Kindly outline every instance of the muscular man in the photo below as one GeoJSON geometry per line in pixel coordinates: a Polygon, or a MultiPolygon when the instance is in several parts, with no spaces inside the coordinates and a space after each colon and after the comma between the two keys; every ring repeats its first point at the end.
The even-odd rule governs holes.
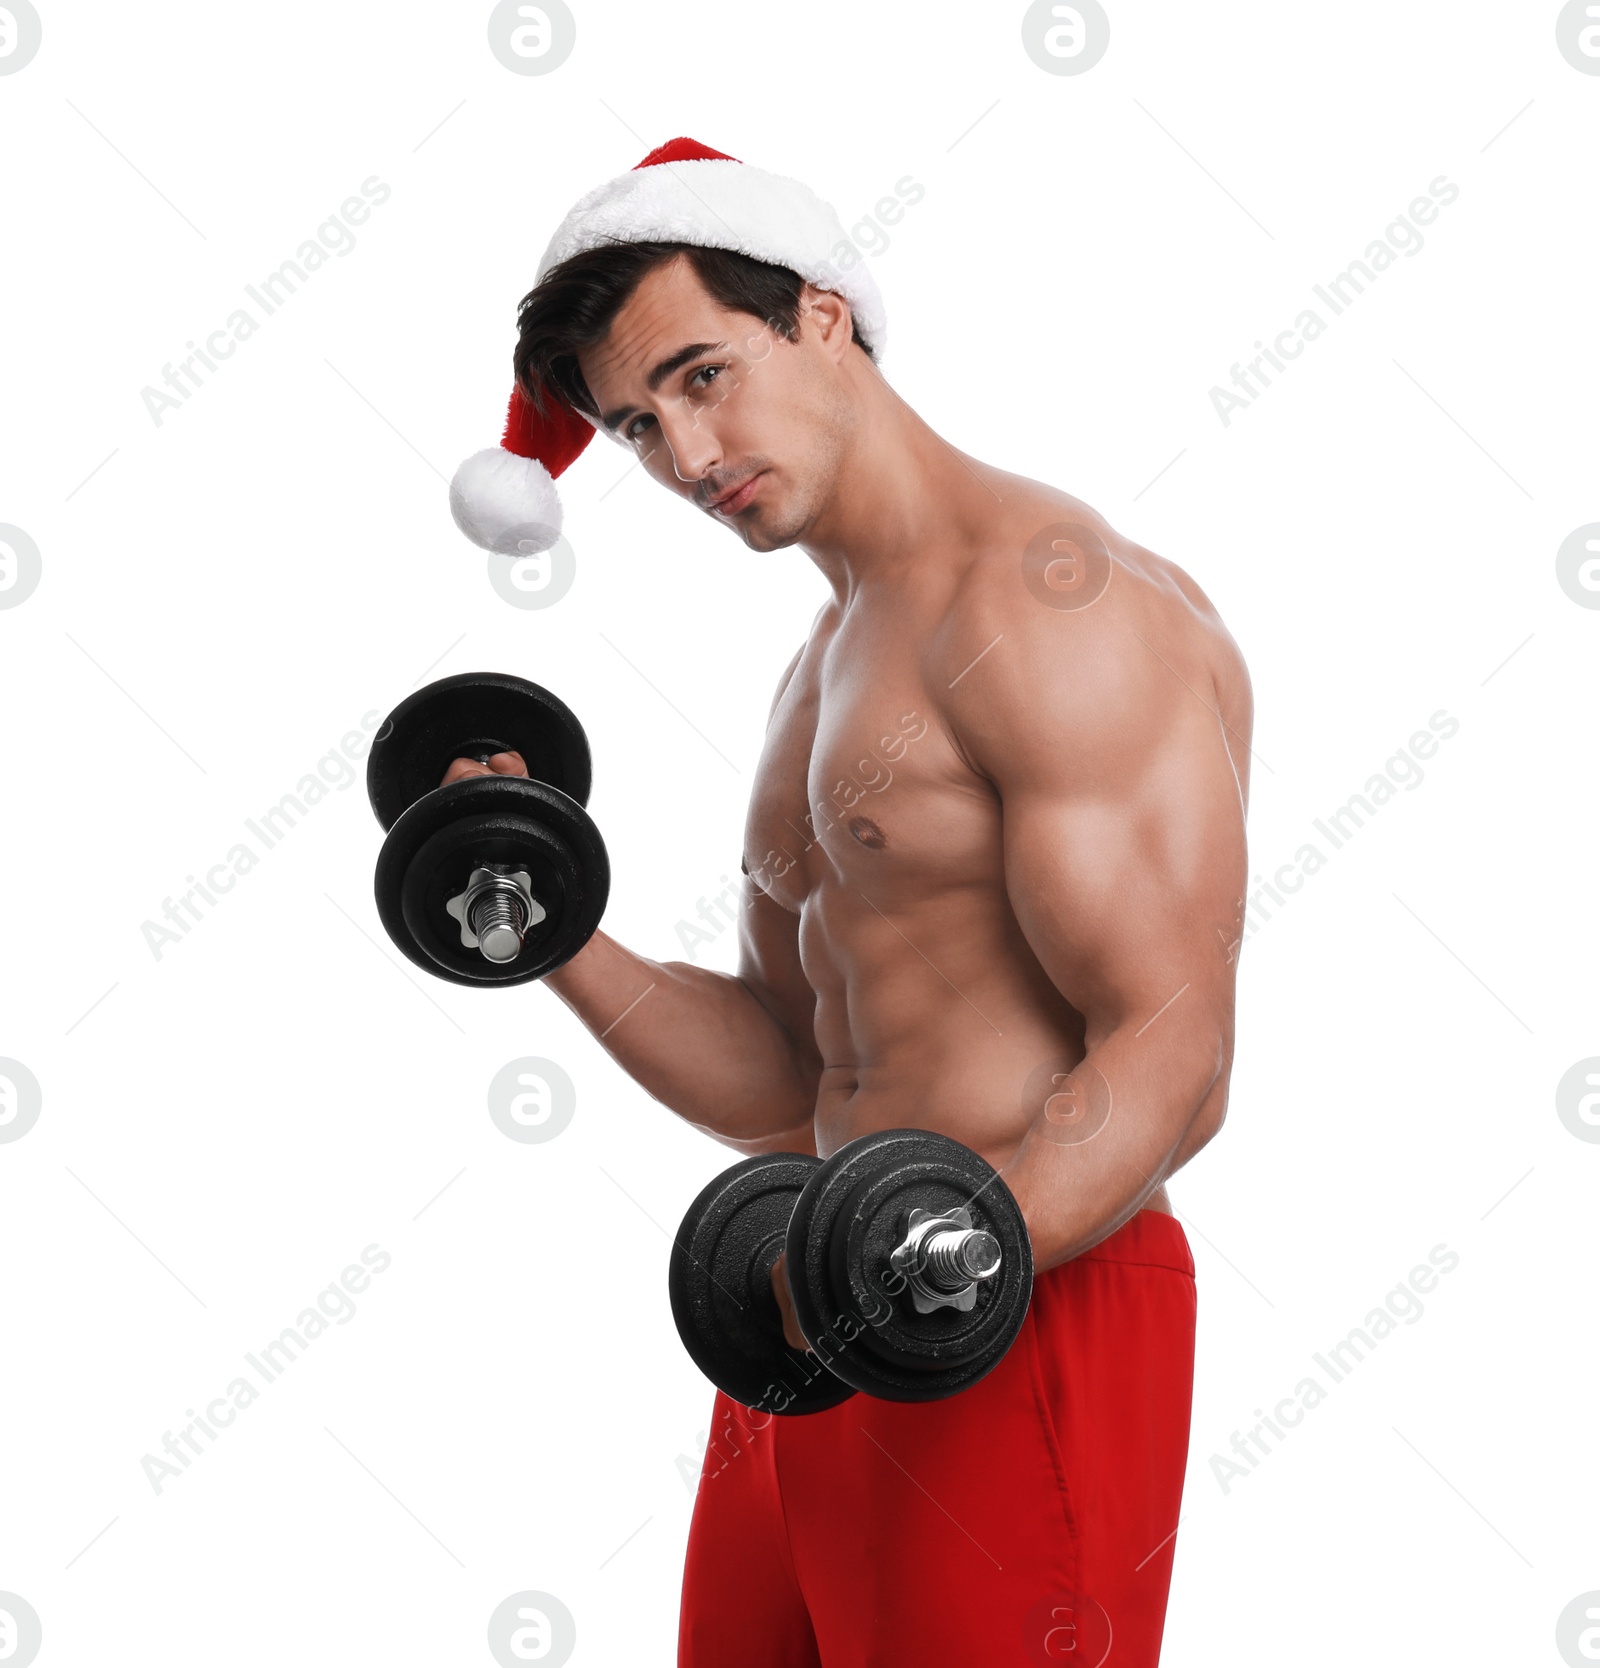
{"type": "MultiPolygon", "coordinates": [[[[517,366],[526,389],[560,395],[632,449],[650,478],[761,553],[798,546],[832,590],[778,684],[745,826],[738,974],[638,956],[602,932],[547,982],[636,1081],[679,1116],[736,1152],[830,1152],[867,1131],[917,1125],[966,1142],[999,1170],[1026,1214],[1037,1269],[1032,1306],[1018,1342],[987,1378],[947,1401],[904,1405],[860,1395],[821,1415],[764,1419],[719,1394],[688,1546],[679,1663],[771,1668],[932,1662],[1154,1665],[1159,1650],[1187,1448],[1195,1308],[1193,1265],[1165,1184],[1222,1126],[1232,1053],[1234,977],[1244,883],[1251,693],[1239,651],[1198,584],[1065,492],[964,454],[935,432],[885,381],[840,292],[694,244],[593,250],[547,276],[523,304],[517,366]]],[[[932,345],[957,385],[984,387],[1003,300],[975,287],[951,294],[948,335],[932,345]]],[[[781,1260],[773,1278],[791,1342],[801,1347],[781,1260]]],[[[485,768],[458,760],[449,780],[485,768]]]]}

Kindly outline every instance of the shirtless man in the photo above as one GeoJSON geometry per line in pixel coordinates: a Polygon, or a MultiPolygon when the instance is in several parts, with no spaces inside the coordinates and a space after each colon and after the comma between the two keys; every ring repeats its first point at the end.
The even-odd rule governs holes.
{"type": "MultiPolygon", "coordinates": [[[[688,1546],[680,1664],[1097,1663],[1154,1665],[1159,1649],[1188,1437],[1194,1314],[1193,1266],[1165,1184],[1222,1127],[1233,1046],[1234,972],[1242,919],[1251,693],[1241,654],[1198,584],[1065,492],[960,453],[896,394],[861,343],[843,295],[800,283],[792,329],[715,300],[684,252],[650,266],[574,356],[593,411],[655,481],[763,553],[798,545],[833,591],[779,682],[744,830],[738,974],[641,957],[602,932],[546,982],[652,1097],[733,1151],[830,1153],[864,1132],[915,1125],[964,1141],[997,1168],[1024,1210],[1036,1265],[1034,1297],[1022,1335],[993,1373],[949,1401],[905,1405],[859,1395],[820,1415],[764,1419],[719,1394],[688,1546]]],[[[952,297],[951,337],[933,345],[964,385],[980,367],[995,303],[976,290],[952,297]]],[[[772,1277],[791,1343],[802,1348],[781,1260],[772,1277]]],[[[484,771],[460,759],[446,780],[484,771]]]]}

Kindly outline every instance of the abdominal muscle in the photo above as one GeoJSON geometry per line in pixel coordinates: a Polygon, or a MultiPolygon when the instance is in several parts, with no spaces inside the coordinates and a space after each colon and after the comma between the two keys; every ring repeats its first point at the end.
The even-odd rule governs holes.
{"type": "MultiPolygon", "coordinates": [[[[1053,1079],[1069,1072],[1084,1058],[1083,1019],[1050,983],[1002,901],[976,888],[962,896],[944,892],[923,906],[887,913],[856,891],[823,886],[804,902],[800,931],[801,963],[818,997],[814,1032],[823,1061],[813,1119],[817,1153],[824,1158],[857,1136],[889,1128],[914,1127],[941,1132],[974,1149],[996,1169],[1003,1169],[1054,1090],[1053,1079]]],[[[1142,1207],[1172,1213],[1164,1186],[1145,1198],[1142,1207]]]]}

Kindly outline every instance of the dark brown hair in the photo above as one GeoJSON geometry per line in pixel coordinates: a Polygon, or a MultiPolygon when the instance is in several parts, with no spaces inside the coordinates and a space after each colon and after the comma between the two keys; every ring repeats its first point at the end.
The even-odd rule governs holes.
{"type": "MultiPolygon", "coordinates": [[[[580,371],[577,353],[598,344],[641,281],[656,268],[679,255],[687,256],[706,292],[725,309],[748,313],[768,324],[787,341],[796,339],[802,279],[794,271],[735,252],[670,241],[636,242],[617,240],[577,254],[552,268],[518,306],[519,339],[513,357],[515,380],[543,414],[549,412],[547,394],[599,421],[600,414],[580,371]]],[[[873,357],[852,318],[852,341],[873,357]]]]}

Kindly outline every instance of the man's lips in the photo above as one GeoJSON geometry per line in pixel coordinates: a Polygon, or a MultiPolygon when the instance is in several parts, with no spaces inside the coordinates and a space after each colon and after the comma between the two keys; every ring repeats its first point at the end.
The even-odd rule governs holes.
{"type": "Polygon", "coordinates": [[[736,513],[748,503],[754,487],[766,471],[761,471],[730,493],[712,502],[709,507],[714,513],[723,514],[736,513]]]}

